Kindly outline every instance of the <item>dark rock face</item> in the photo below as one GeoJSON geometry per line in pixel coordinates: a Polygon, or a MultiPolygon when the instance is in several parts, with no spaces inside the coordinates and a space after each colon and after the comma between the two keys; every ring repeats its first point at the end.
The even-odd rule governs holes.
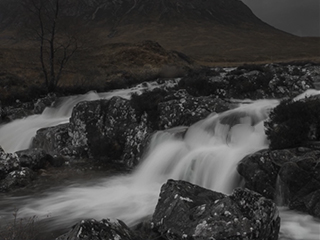
{"type": "Polygon", "coordinates": [[[54,94],[48,94],[47,96],[43,98],[39,98],[34,104],[34,108],[33,110],[34,114],[41,114],[44,110],[47,107],[51,106],[57,99],[56,95],[54,94]]]}
{"type": "Polygon", "coordinates": [[[179,126],[189,126],[203,119],[209,115],[213,112],[220,112],[228,110],[230,108],[229,104],[222,100],[218,98],[208,97],[193,97],[183,90],[180,90],[173,94],[175,99],[159,103],[158,107],[159,113],[159,121],[158,125],[160,129],[165,129],[174,127],[179,126]]]}
{"type": "Polygon", "coordinates": [[[149,132],[146,122],[143,117],[138,123],[134,110],[130,105],[130,101],[119,97],[115,97],[109,100],[101,100],[89,102],[81,102],[74,108],[70,122],[70,126],[69,133],[71,137],[73,146],[79,151],[85,150],[89,157],[100,159],[109,159],[122,161],[126,166],[131,167],[136,164],[134,157],[142,151],[141,147],[141,143],[149,132]]]}
{"type": "Polygon", "coordinates": [[[30,101],[31,102],[20,102],[19,100],[14,104],[9,106],[3,107],[1,105],[1,101],[0,104],[0,123],[3,122],[9,122],[18,119],[24,118],[34,114],[41,114],[45,108],[50,106],[55,102],[57,98],[55,94],[49,94],[45,97],[37,99],[34,103],[30,101]]]}
{"type": "Polygon", "coordinates": [[[69,135],[69,123],[65,123],[67,124],[62,124],[52,127],[47,128],[39,129],[36,134],[32,141],[32,148],[40,148],[42,149],[51,155],[61,155],[59,154],[66,156],[77,156],[77,154],[73,149],[71,142],[71,139],[69,135]]]}
{"type": "Polygon", "coordinates": [[[300,100],[295,99],[293,100],[284,100],[270,112],[269,117],[264,123],[265,128],[265,132],[269,141],[270,141],[269,148],[274,149],[284,149],[293,148],[299,146],[310,146],[315,147],[320,139],[320,105],[319,96],[312,96],[314,97],[303,98],[300,100]]]}
{"type": "Polygon", "coordinates": [[[5,122],[9,122],[14,120],[23,118],[28,116],[32,114],[33,113],[31,109],[29,109],[22,107],[18,107],[16,108],[12,107],[8,107],[3,110],[3,117],[5,122]]]}
{"type": "Polygon", "coordinates": [[[5,178],[7,175],[9,173],[20,168],[20,161],[17,155],[18,154],[7,153],[3,150],[1,146],[0,147],[0,180],[5,178]]]}
{"type": "Polygon", "coordinates": [[[285,191],[285,195],[284,197],[288,199],[288,203],[290,208],[300,210],[308,213],[319,218],[320,216],[320,158],[320,151],[312,151],[301,155],[302,156],[296,156],[291,159],[283,165],[279,172],[279,176],[281,180],[281,184],[285,191]]]}
{"type": "Polygon", "coordinates": [[[224,99],[256,99],[281,98],[294,97],[306,91],[307,89],[314,88],[314,82],[318,81],[319,75],[317,66],[300,66],[292,65],[284,66],[273,64],[269,64],[265,65],[243,65],[234,69],[218,68],[204,68],[200,70],[191,71],[188,75],[182,78],[178,85],[180,89],[185,89],[190,94],[195,97],[212,95],[224,99]]]}
{"type": "Polygon", "coordinates": [[[245,181],[245,187],[257,192],[270,199],[276,199],[277,195],[287,205],[292,209],[295,209],[306,212],[316,217],[320,217],[320,198],[319,194],[320,190],[320,179],[319,174],[320,170],[319,163],[320,151],[306,148],[300,148],[296,149],[292,149],[276,150],[272,151],[268,150],[264,150],[248,156],[241,161],[238,166],[238,171],[243,177],[245,181]]]}
{"type": "Polygon", "coordinates": [[[159,200],[152,219],[153,229],[170,240],[185,239],[195,239],[199,240],[212,239],[269,239],[278,239],[280,220],[277,209],[274,203],[258,194],[246,189],[237,189],[229,196],[202,188],[184,181],[178,181],[170,180],[162,186],[159,200]]]}
{"type": "Polygon", "coordinates": [[[17,170],[15,170],[9,173],[4,180],[0,181],[0,192],[4,192],[12,190],[16,188],[19,188],[24,187],[28,185],[36,178],[36,174],[32,170],[28,168],[22,167],[21,169],[17,170]]]}
{"type": "Polygon", "coordinates": [[[274,151],[267,150],[263,150],[247,156],[239,162],[237,169],[240,175],[244,178],[245,182],[245,187],[263,195],[264,196],[270,199],[275,199],[276,191],[276,185],[278,174],[282,164],[290,160],[295,155],[289,150],[284,150],[274,151]]]}
{"type": "Polygon", "coordinates": [[[247,98],[252,99],[281,98],[294,97],[313,87],[314,89],[313,80],[316,77],[311,75],[311,72],[315,71],[303,66],[296,66],[292,65],[284,66],[273,64],[268,64],[266,65],[246,65],[240,66],[236,69],[228,73],[225,77],[225,81],[227,81],[227,94],[224,96],[229,97],[243,99],[247,98]]]}
{"type": "Polygon", "coordinates": [[[23,167],[27,167],[34,170],[40,169],[45,167],[48,162],[51,162],[52,158],[52,156],[47,154],[43,149],[31,148],[31,149],[19,151],[17,152],[16,153],[20,160],[20,165],[23,167]]]}
{"type": "Polygon", "coordinates": [[[36,178],[36,174],[33,170],[39,169],[45,166],[50,156],[46,154],[43,150],[39,149],[33,149],[20,151],[16,153],[6,153],[0,146],[0,192],[7,192],[13,190],[17,188],[24,187],[28,185],[36,178]]]}
{"type": "Polygon", "coordinates": [[[102,219],[104,220],[98,221],[91,219],[86,220],[82,220],[77,224],[66,234],[55,239],[58,240],[94,240],[92,239],[101,240],[135,240],[137,239],[134,234],[122,221],[118,220],[102,219]]]}

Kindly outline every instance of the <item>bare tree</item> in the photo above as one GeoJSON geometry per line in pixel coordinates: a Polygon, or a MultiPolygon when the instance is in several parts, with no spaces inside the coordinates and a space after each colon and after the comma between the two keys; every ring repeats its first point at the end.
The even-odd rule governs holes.
{"type": "Polygon", "coordinates": [[[70,59],[79,48],[78,40],[75,34],[73,34],[69,31],[70,27],[66,17],[62,15],[65,2],[65,0],[23,0],[23,8],[27,10],[28,22],[28,27],[32,34],[35,34],[36,38],[39,42],[39,57],[44,78],[45,84],[49,92],[54,91],[57,87],[64,69],[70,59]]]}

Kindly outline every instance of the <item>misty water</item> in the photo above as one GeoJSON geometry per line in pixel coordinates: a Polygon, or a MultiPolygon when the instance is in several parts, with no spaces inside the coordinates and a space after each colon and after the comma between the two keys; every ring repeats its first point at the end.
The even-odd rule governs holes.
{"type": "MultiPolygon", "coordinates": [[[[12,212],[15,207],[19,209],[19,217],[28,217],[36,215],[39,220],[45,221],[49,232],[61,229],[67,229],[81,219],[92,218],[99,220],[103,218],[117,218],[132,226],[151,216],[157,203],[161,185],[169,179],[178,179],[185,180],[210,189],[228,194],[236,187],[241,186],[241,179],[236,170],[237,163],[247,155],[269,147],[264,131],[263,122],[268,116],[269,111],[278,104],[279,100],[259,100],[240,103],[238,107],[220,114],[213,113],[209,116],[188,128],[180,127],[158,132],[154,134],[147,150],[140,164],[132,173],[109,177],[101,177],[88,181],[74,181],[50,188],[42,192],[21,194],[18,196],[2,195],[0,213],[0,220],[6,221],[12,217],[12,212]]],[[[113,96],[120,96],[129,99],[132,92],[140,92],[144,89],[157,86],[157,84],[141,85],[133,89],[119,90],[102,94],[98,94],[93,92],[83,95],[61,99],[55,107],[47,108],[42,115],[34,115],[21,120],[17,120],[0,127],[0,144],[8,153],[27,148],[37,129],[68,122],[73,106],[78,102],[86,100],[107,99],[113,96]]],[[[320,232],[319,223],[313,217],[280,207],[281,225],[281,239],[319,240],[320,232]]]]}

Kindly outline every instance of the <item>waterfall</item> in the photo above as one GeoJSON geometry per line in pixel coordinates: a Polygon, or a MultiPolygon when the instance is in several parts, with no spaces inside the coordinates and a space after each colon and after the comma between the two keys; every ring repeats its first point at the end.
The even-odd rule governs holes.
{"type": "MultiPolygon", "coordinates": [[[[169,179],[182,179],[207,188],[229,194],[235,187],[240,185],[240,179],[236,171],[236,165],[246,155],[268,147],[268,143],[264,131],[263,122],[268,116],[269,111],[279,103],[277,100],[260,100],[240,103],[238,107],[220,114],[213,114],[189,127],[190,128],[181,127],[158,132],[154,134],[150,144],[140,164],[132,174],[97,179],[86,184],[79,183],[57,189],[48,190],[48,192],[14,198],[6,199],[19,205],[19,216],[25,217],[35,215],[42,219],[47,219],[50,229],[69,228],[78,220],[85,218],[94,218],[98,220],[105,218],[114,218],[121,219],[131,227],[152,214],[157,203],[161,185],[169,179]]],[[[301,224],[301,219],[306,217],[284,209],[281,214],[285,220],[282,221],[283,228],[282,232],[291,239],[314,240],[317,233],[316,223],[309,217],[307,227],[305,223],[301,224]],[[296,216],[295,222],[290,216],[296,216]]],[[[41,116],[57,116],[56,121],[61,122],[67,121],[72,107],[78,100],[69,98],[62,100],[61,104],[65,109],[47,109],[41,116]],[[70,101],[70,107],[66,107],[66,103],[70,101]]],[[[14,126],[27,125],[39,116],[30,116],[14,126]]],[[[0,216],[8,216],[12,214],[12,209],[4,208],[0,210],[0,216]]],[[[102,96],[95,93],[90,93],[90,99],[105,98],[112,97],[107,94],[102,96]]],[[[5,142],[2,137],[8,124],[0,127],[1,145],[5,142]]],[[[6,149],[15,149],[9,144],[6,149]]],[[[122,95],[129,97],[129,91],[122,95]]],[[[39,122],[48,120],[42,118],[39,122]]],[[[12,140],[12,144],[18,140],[12,140]]],[[[13,124],[10,128],[14,128],[13,124]]]]}
{"type": "Polygon", "coordinates": [[[263,121],[267,116],[268,111],[277,105],[279,101],[271,100],[261,100],[248,104],[242,104],[238,108],[219,114],[212,115],[188,128],[184,134],[176,134],[180,131],[185,131],[185,128],[158,132],[152,139],[148,152],[135,172],[127,176],[122,176],[100,180],[92,186],[70,187],[57,192],[52,192],[48,197],[44,197],[39,200],[29,200],[27,204],[20,209],[20,213],[25,215],[50,216],[56,220],[55,224],[60,225],[73,223],[75,219],[92,217],[98,219],[106,217],[123,219],[127,224],[132,225],[144,217],[152,213],[157,201],[161,185],[169,179],[183,179],[210,189],[226,193],[230,193],[234,187],[239,184],[239,177],[236,171],[236,165],[246,154],[268,147],[263,130],[263,121]]]}
{"type": "Polygon", "coordinates": [[[158,84],[157,82],[143,83],[129,89],[124,89],[116,90],[104,93],[97,93],[93,91],[89,92],[86,94],[61,98],[51,107],[46,108],[42,114],[29,116],[23,119],[19,119],[0,126],[0,146],[7,152],[15,152],[29,148],[32,138],[35,136],[37,129],[49,127],[68,122],[72,112],[73,107],[78,103],[84,101],[91,101],[101,99],[109,99],[115,96],[118,96],[126,99],[130,98],[132,93],[140,93],[146,90],[151,90],[157,87],[174,86],[180,79],[174,79],[166,83],[158,84]]]}

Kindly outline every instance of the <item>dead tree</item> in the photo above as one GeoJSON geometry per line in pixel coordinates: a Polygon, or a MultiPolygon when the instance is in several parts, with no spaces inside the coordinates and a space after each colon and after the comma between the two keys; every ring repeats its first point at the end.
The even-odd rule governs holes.
{"type": "Polygon", "coordinates": [[[39,43],[39,56],[45,84],[49,92],[55,91],[55,90],[59,83],[63,71],[70,59],[79,48],[76,35],[72,34],[68,31],[68,28],[63,20],[64,17],[61,13],[64,6],[65,0],[23,0],[23,8],[27,10],[28,18],[28,26],[30,29],[31,34],[34,34],[39,43]]]}

